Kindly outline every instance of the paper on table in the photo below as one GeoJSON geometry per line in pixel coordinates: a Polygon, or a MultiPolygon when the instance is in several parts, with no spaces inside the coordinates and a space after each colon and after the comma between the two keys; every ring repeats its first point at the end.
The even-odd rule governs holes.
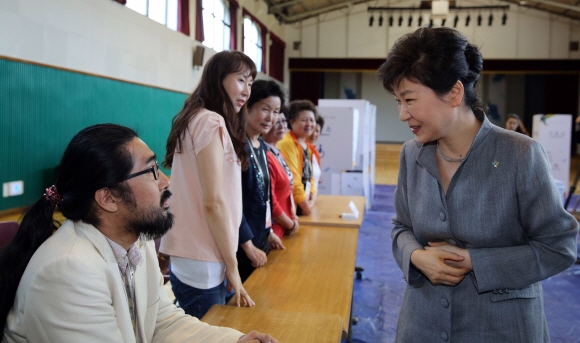
{"type": "Polygon", "coordinates": [[[350,201],[349,204],[349,209],[353,212],[351,213],[344,212],[341,214],[341,218],[344,219],[349,220],[353,220],[358,219],[359,215],[359,212],[355,205],[353,201],[350,201]]]}

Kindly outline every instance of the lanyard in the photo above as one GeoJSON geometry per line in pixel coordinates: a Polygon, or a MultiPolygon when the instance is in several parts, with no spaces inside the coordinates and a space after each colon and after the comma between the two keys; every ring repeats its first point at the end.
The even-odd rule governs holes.
{"type": "MultiPolygon", "coordinates": [[[[250,146],[252,150],[253,154],[252,153],[252,158],[257,166],[262,178],[263,184],[264,185],[267,196],[266,202],[267,201],[269,201],[270,197],[270,189],[271,188],[266,185],[266,180],[265,175],[267,175],[269,180],[270,179],[269,172],[270,171],[266,169],[266,174],[262,171],[261,162],[260,164],[258,160],[256,151],[253,146],[251,141],[248,137],[247,139],[248,143],[250,146]]],[[[264,149],[260,148],[261,153],[263,160],[266,165],[267,162],[266,157],[264,153],[264,149]]]]}

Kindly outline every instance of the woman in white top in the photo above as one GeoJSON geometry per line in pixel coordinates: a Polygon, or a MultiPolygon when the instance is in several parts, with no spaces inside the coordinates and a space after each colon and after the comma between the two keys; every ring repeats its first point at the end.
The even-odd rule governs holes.
{"type": "Polygon", "coordinates": [[[256,75],[255,65],[245,54],[235,51],[224,51],[215,55],[207,62],[199,85],[187,100],[181,112],[174,117],[168,142],[164,166],[172,168],[171,185],[174,201],[175,226],[162,238],[160,251],[171,256],[171,268],[170,279],[173,291],[180,305],[186,313],[200,318],[215,304],[225,304],[226,290],[224,279],[228,281],[228,288],[235,289],[235,299],[238,306],[242,303],[248,306],[255,305],[243,287],[238,270],[236,255],[238,244],[238,230],[242,217],[241,170],[247,168],[248,160],[244,147],[245,143],[244,121],[245,103],[250,95],[252,82],[256,75]]]}

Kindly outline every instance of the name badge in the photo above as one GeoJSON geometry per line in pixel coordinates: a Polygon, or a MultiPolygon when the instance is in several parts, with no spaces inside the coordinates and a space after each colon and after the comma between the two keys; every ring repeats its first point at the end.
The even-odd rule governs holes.
{"type": "Polygon", "coordinates": [[[268,200],[266,204],[267,205],[266,214],[266,228],[271,228],[272,226],[271,212],[270,201],[268,200]]]}

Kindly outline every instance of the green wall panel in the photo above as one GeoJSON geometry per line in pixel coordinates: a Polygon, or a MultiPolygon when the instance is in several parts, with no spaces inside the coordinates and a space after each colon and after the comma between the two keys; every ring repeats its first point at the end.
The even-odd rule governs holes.
{"type": "Polygon", "coordinates": [[[20,180],[24,180],[24,195],[6,198],[0,197],[0,211],[28,205],[37,200],[54,181],[54,168],[58,165],[67,144],[78,131],[87,126],[99,123],[116,123],[133,128],[157,155],[161,163],[165,154],[165,145],[173,117],[182,107],[187,94],[140,85],[15,61],[0,59],[0,183],[20,180]]]}

